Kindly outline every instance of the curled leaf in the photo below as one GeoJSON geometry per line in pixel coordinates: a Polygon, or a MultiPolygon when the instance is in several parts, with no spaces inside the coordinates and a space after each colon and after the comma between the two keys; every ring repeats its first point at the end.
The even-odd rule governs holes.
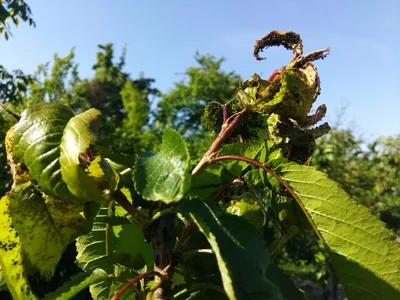
{"type": "Polygon", "coordinates": [[[287,32],[281,32],[273,30],[261,39],[257,40],[254,49],[254,55],[257,60],[261,60],[266,59],[259,56],[259,53],[263,51],[265,47],[266,48],[277,46],[284,46],[288,50],[292,50],[295,56],[300,56],[303,52],[303,46],[302,41],[299,34],[295,33],[291,31],[287,32]]]}
{"type": "Polygon", "coordinates": [[[12,225],[18,234],[22,243],[25,255],[33,267],[39,270],[41,275],[48,278],[52,277],[56,266],[67,244],[71,242],[79,232],[87,227],[87,223],[85,219],[81,214],[84,209],[83,204],[74,202],[70,203],[66,203],[63,201],[55,201],[49,198],[45,199],[37,191],[30,182],[20,185],[14,185],[13,190],[8,194],[9,202],[9,214],[12,221],[12,225]]]}
{"type": "MultiPolygon", "coordinates": [[[[69,191],[75,196],[84,201],[106,202],[106,200],[101,189],[99,188],[98,183],[85,171],[85,165],[81,162],[82,157],[87,158],[90,147],[95,141],[99,121],[100,111],[94,109],[90,109],[70,119],[65,128],[64,131],[61,142],[60,161],[62,178],[67,185],[69,191]]],[[[88,157],[89,161],[92,158],[88,157]]]]}
{"type": "Polygon", "coordinates": [[[44,103],[42,104],[32,105],[21,114],[21,118],[12,131],[7,135],[8,149],[8,156],[12,171],[15,179],[25,178],[26,181],[31,176],[37,181],[43,192],[57,199],[69,199],[73,197],[62,180],[59,160],[60,152],[60,144],[64,129],[70,118],[75,115],[73,111],[65,105],[53,103],[44,103]],[[29,169],[29,174],[25,171],[29,169]],[[15,178],[15,176],[19,176],[21,178],[15,178]]]}

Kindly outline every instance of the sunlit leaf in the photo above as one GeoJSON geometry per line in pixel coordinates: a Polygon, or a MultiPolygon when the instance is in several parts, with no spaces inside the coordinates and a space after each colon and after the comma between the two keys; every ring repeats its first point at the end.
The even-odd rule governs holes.
{"type": "Polygon", "coordinates": [[[191,176],[189,168],[190,166],[190,159],[187,146],[185,142],[178,132],[171,129],[167,129],[164,134],[160,152],[156,153],[147,153],[139,158],[136,165],[134,175],[135,189],[146,199],[156,201],[162,201],[166,203],[171,203],[180,201],[190,186],[191,176]]]}
{"type": "MultiPolygon", "coordinates": [[[[144,235],[142,229],[137,224],[126,224],[113,226],[106,223],[112,217],[118,217],[122,218],[121,214],[114,215],[114,213],[109,214],[109,209],[103,205],[100,209],[93,223],[93,228],[91,232],[81,236],[77,240],[77,264],[84,270],[92,270],[98,268],[105,270],[110,276],[90,286],[90,291],[93,299],[104,300],[108,299],[129,280],[137,276],[138,272],[133,270],[141,270],[148,267],[153,267],[154,261],[154,256],[151,244],[145,243],[144,235]]],[[[130,290],[125,296],[119,299],[135,299],[135,294],[130,290]]]]}
{"type": "Polygon", "coordinates": [[[81,236],[77,240],[77,264],[84,270],[88,270],[96,268],[101,268],[112,274],[113,270],[113,264],[123,258],[120,263],[135,269],[141,269],[146,265],[151,268],[154,262],[152,244],[146,243],[142,228],[138,225],[132,223],[113,226],[107,223],[111,217],[118,217],[122,218],[121,214],[115,215],[111,210],[111,216],[107,207],[102,206],[99,210],[97,215],[93,223],[93,228],[91,232],[81,236]]]}
{"type": "Polygon", "coordinates": [[[100,110],[90,109],[70,119],[64,130],[61,142],[60,161],[62,178],[67,185],[70,192],[75,196],[83,200],[90,201],[103,202],[107,201],[97,183],[94,179],[92,179],[86,171],[80,160],[81,155],[90,151],[90,146],[95,142],[97,130],[99,123],[100,110]]]}
{"type": "Polygon", "coordinates": [[[378,220],[371,214],[367,208],[356,203],[333,181],[329,179],[327,175],[310,167],[293,164],[281,165],[276,171],[291,187],[308,213],[313,226],[322,240],[328,246],[333,266],[340,281],[344,285],[348,299],[400,299],[400,247],[395,243],[393,234],[385,228],[385,224],[378,220]]]}
{"type": "Polygon", "coordinates": [[[13,226],[18,233],[22,243],[25,255],[33,267],[39,270],[41,275],[48,278],[52,277],[56,267],[67,244],[71,242],[79,232],[87,227],[87,223],[85,219],[81,214],[84,209],[82,204],[76,203],[58,202],[50,198],[43,198],[30,183],[18,186],[14,186],[9,195],[9,214],[12,220],[13,226]]]}
{"type": "Polygon", "coordinates": [[[5,196],[0,199],[0,263],[3,277],[7,283],[10,292],[14,299],[37,299],[36,297],[32,292],[27,279],[23,259],[23,249],[20,238],[16,230],[12,224],[12,218],[10,217],[9,206],[10,201],[9,196],[5,196]]]}
{"type": "Polygon", "coordinates": [[[12,146],[11,150],[15,163],[24,163],[33,177],[39,184],[42,190],[47,194],[57,199],[69,199],[73,198],[66,185],[62,180],[60,165],[59,161],[60,155],[60,144],[64,129],[70,119],[74,116],[74,112],[69,108],[61,104],[49,103],[32,105],[21,114],[21,118],[16,125],[12,134],[12,146]]]}
{"type": "Polygon", "coordinates": [[[261,207],[252,203],[249,203],[245,201],[241,200],[242,201],[234,201],[226,210],[227,213],[237,216],[248,222],[257,230],[261,230],[266,222],[265,214],[261,207]]]}

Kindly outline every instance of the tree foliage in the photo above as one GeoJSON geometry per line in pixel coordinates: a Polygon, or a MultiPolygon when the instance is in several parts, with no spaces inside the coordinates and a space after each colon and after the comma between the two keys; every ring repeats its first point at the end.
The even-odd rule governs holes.
{"type": "Polygon", "coordinates": [[[32,77],[3,70],[0,93],[5,100],[3,106],[12,116],[1,116],[5,139],[1,159],[8,162],[13,181],[2,174],[4,196],[0,201],[0,262],[4,284],[14,299],[71,299],[75,297],[98,299],[299,299],[306,298],[298,284],[303,275],[290,269],[295,264],[302,269],[309,267],[316,281],[339,280],[350,299],[397,299],[400,295],[400,250],[391,231],[359,202],[369,207],[394,230],[399,228],[393,206],[398,205],[399,138],[379,139],[364,151],[350,132],[331,130],[327,123],[314,127],[325,116],[326,107],[322,104],[312,116],[309,112],[320,92],[320,80],[313,62],[328,55],[329,48],[303,55],[303,42],[297,33],[273,31],[255,43],[254,55],[260,60],[259,51],[272,46],[282,46],[294,52],[293,60],[264,80],[256,74],[243,83],[234,72],[226,73],[220,68],[223,60],[207,55],[194,57],[199,66],[186,69],[188,80],[177,83],[169,93],[161,94],[153,85],[155,80],[141,76],[134,80],[125,70],[125,48],[119,60],[115,62],[112,44],[99,45],[93,78],[80,79],[73,49],[66,57],[54,56],[54,63],[41,65],[32,77]],[[67,264],[75,267],[62,276],[59,269],[67,264]],[[317,169],[310,166],[312,152],[317,169]],[[55,284],[43,284],[49,279],[55,284]]]}

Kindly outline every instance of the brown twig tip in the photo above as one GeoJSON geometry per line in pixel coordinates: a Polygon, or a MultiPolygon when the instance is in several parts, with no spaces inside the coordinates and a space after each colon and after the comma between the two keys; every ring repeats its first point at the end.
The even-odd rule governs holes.
{"type": "Polygon", "coordinates": [[[264,48],[267,48],[275,46],[284,46],[288,50],[292,50],[295,56],[295,57],[300,56],[303,52],[303,46],[302,41],[299,34],[295,33],[291,31],[287,32],[281,32],[273,30],[262,38],[256,41],[253,54],[257,60],[264,60],[265,58],[260,57],[258,53],[263,52],[264,48]]]}
{"type": "Polygon", "coordinates": [[[21,117],[17,114],[8,109],[3,103],[0,103],[0,107],[4,109],[4,110],[18,121],[19,121],[21,117]]]}

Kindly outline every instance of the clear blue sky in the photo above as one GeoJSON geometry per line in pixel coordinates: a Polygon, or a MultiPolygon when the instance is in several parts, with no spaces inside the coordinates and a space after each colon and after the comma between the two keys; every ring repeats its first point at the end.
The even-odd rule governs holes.
{"type": "Polygon", "coordinates": [[[112,42],[116,45],[117,55],[125,42],[128,47],[126,70],[135,77],[142,71],[149,77],[156,78],[156,86],[163,91],[167,91],[173,87],[173,82],[183,79],[181,73],[189,66],[194,64],[193,56],[196,50],[203,54],[208,53],[226,58],[223,68],[228,71],[234,70],[246,79],[256,72],[266,77],[275,69],[287,63],[292,54],[282,48],[271,49],[263,53],[268,59],[260,63],[251,56],[254,41],[273,29],[284,31],[292,30],[301,34],[307,52],[331,46],[331,53],[326,60],[316,62],[322,82],[322,92],[315,106],[325,102],[328,108],[328,119],[332,124],[337,118],[337,113],[344,104],[348,106],[344,124],[351,127],[368,139],[383,135],[400,134],[400,0],[341,0],[335,1],[319,0],[248,0],[244,1],[234,0],[227,1],[149,0],[145,1],[123,0],[106,1],[100,0],[62,0],[55,1],[29,0],[37,25],[37,29],[24,25],[12,30],[14,37],[8,42],[0,40],[0,63],[9,69],[19,68],[26,72],[33,72],[39,64],[51,61],[55,52],[65,56],[71,48],[75,46],[76,60],[80,65],[80,76],[89,77],[93,74],[91,68],[96,58],[97,44],[112,42]]]}

